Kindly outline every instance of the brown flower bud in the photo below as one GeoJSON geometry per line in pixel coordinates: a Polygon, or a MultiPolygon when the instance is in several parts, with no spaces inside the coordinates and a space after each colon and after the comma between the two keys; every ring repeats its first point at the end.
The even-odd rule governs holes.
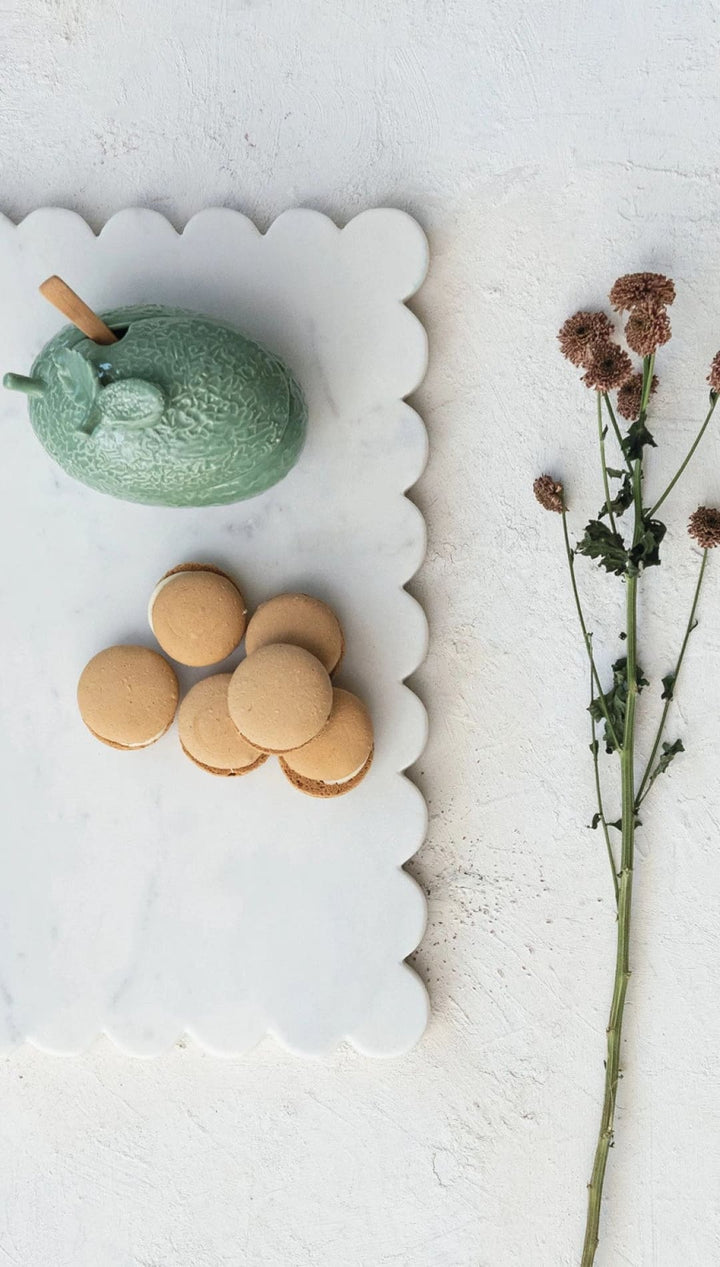
{"type": "Polygon", "coordinates": [[[632,310],[638,306],[651,305],[655,307],[671,305],[675,298],[675,287],[672,280],[661,274],[645,272],[624,275],[616,280],[610,292],[609,297],[612,307],[618,311],[632,310]]]}
{"type": "MultiPolygon", "coordinates": [[[[639,417],[641,404],[643,377],[642,373],[635,373],[619,390],[617,396],[617,408],[619,413],[629,421],[634,421],[639,417]]],[[[650,387],[650,396],[654,393],[658,384],[658,375],[653,375],[650,387]]]]}
{"type": "Polygon", "coordinates": [[[537,500],[544,509],[562,514],[564,506],[564,488],[561,482],[556,481],[549,474],[544,474],[534,480],[533,491],[537,500]]]}
{"type": "Polygon", "coordinates": [[[584,366],[598,343],[606,343],[613,330],[613,324],[603,312],[581,311],[568,318],[559,331],[558,338],[562,355],[574,365],[580,367],[584,366]]]}
{"type": "Polygon", "coordinates": [[[596,346],[587,364],[587,369],[583,377],[584,383],[590,388],[605,392],[622,386],[633,375],[633,365],[627,353],[616,344],[609,342],[596,346]]]}
{"type": "Polygon", "coordinates": [[[665,309],[646,305],[637,305],[632,311],[626,324],[625,335],[629,347],[639,355],[645,357],[653,354],[659,346],[666,344],[671,339],[671,325],[665,309]]]}
{"type": "Polygon", "coordinates": [[[720,510],[709,507],[700,507],[691,515],[688,526],[688,532],[703,549],[713,548],[720,544],[720,510]]]}
{"type": "Polygon", "coordinates": [[[720,350],[712,360],[709,373],[707,380],[713,392],[720,393],[720,350]]]}

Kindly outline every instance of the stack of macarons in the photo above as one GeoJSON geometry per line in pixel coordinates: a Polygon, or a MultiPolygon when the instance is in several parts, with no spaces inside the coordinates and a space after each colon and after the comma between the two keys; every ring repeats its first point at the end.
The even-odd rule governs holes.
{"type": "Polygon", "coordinates": [[[281,594],[260,605],[248,622],[246,603],[234,580],[212,565],[188,563],[172,569],[157,584],[149,600],[148,621],[162,652],[182,665],[205,668],[224,660],[245,640],[245,656],[233,672],[216,673],[197,682],[184,697],[178,712],[179,686],[174,669],[159,652],[138,646],[113,646],[95,655],[82,673],[78,687],[78,703],[83,720],[95,738],[124,751],[150,746],[169,729],[177,711],[179,739],[184,752],[197,766],[215,775],[229,776],[249,773],[275,754],[286,777],[300,791],[316,797],[334,797],[355,788],[369,770],[373,755],[373,729],[367,708],[357,696],[332,684],[345,649],[342,628],[333,611],[323,601],[305,594],[281,594]]]}

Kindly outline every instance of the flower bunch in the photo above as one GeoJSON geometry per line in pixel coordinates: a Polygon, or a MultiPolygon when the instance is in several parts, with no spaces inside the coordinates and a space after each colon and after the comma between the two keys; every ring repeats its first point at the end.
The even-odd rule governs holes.
{"type": "Polygon", "coordinates": [[[630,974],[630,942],[635,840],[640,808],[657,780],[685,748],[681,739],[665,739],[668,717],[696,616],[709,550],[720,544],[720,510],[702,505],[691,515],[687,531],[703,552],[688,621],[675,663],[662,680],[662,708],[653,743],[643,767],[636,768],[635,735],[639,696],[650,685],[638,661],[638,586],[647,568],[659,565],[666,525],[656,517],[693,456],[711,420],[720,392],[720,352],[714,357],[709,370],[710,399],[708,412],[680,467],[648,509],[643,498],[646,450],[657,445],[648,425],[649,404],[659,384],[655,371],[656,352],[672,337],[668,309],[676,299],[674,282],[662,274],[643,272],[620,276],[608,293],[611,307],[625,318],[623,348],[611,318],[603,311],[580,311],[566,321],[558,333],[561,354],[583,372],[582,381],[596,396],[597,433],[604,502],[577,542],[570,543],[565,486],[553,476],[545,473],[534,480],[534,494],[542,508],[560,514],[573,598],[590,668],[590,733],[597,807],[590,827],[601,831],[610,865],[617,913],[617,937],[613,991],[607,1032],[603,1105],[590,1182],[581,1267],[592,1267],[598,1243],[601,1201],[609,1150],[613,1142],[624,1012],[630,974]],[[576,574],[577,556],[584,556],[621,580],[625,590],[625,625],[622,652],[612,665],[612,680],[603,684],[595,660],[592,635],[583,610],[576,574]],[[620,814],[616,819],[606,813],[600,735],[608,758],[618,761],[620,814]],[[610,432],[617,449],[617,466],[608,464],[605,443],[610,432]],[[634,366],[630,351],[642,357],[642,367],[634,366]],[[614,842],[613,834],[619,833],[619,849],[614,842]]]}

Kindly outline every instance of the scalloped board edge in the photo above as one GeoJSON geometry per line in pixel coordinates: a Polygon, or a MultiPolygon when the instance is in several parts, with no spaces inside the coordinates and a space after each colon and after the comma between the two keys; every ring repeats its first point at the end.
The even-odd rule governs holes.
{"type": "MultiPolygon", "coordinates": [[[[31,212],[17,224],[0,214],[0,242],[7,231],[34,238],[37,231],[52,228],[54,242],[86,235],[106,241],[122,235],[127,218],[142,219],[147,234],[182,239],[232,221],[237,232],[260,238],[279,235],[301,215],[319,233],[335,232],[356,239],[356,246],[363,243],[363,229],[373,228],[365,238],[367,259],[356,249],[358,267],[372,267],[373,236],[380,227],[386,236],[398,232],[415,235],[416,255],[410,267],[402,251],[396,253],[397,269],[391,280],[395,295],[402,306],[422,285],[428,266],[428,242],[418,223],[403,211],[379,207],[362,212],[340,227],[323,213],[310,209],[293,209],[278,216],[263,234],[245,214],[228,208],[209,208],[196,213],[179,232],[162,214],[149,209],[131,208],[114,213],[96,234],[80,214],[60,208],[43,208],[31,212]]],[[[416,971],[403,960],[396,965],[395,986],[401,982],[414,1018],[413,1035],[398,1043],[393,1025],[397,996],[390,988],[378,997],[364,1025],[340,1039],[364,1055],[397,1056],[411,1049],[421,1037],[430,1018],[427,991],[416,971]]],[[[268,1033],[289,1050],[305,1056],[319,1054],[298,1046],[271,1025],[237,1049],[230,1050],[209,1040],[189,1026],[147,1053],[128,1048],[121,1034],[104,1027],[70,1051],[30,1035],[24,1041],[46,1052],[69,1055],[85,1049],[102,1035],[131,1055],[155,1055],[168,1049],[186,1035],[214,1055],[233,1056],[249,1050],[268,1033]]],[[[410,783],[420,800],[422,795],[404,772],[421,756],[427,737],[427,715],[421,702],[405,684],[417,707],[417,741],[404,756],[404,765],[397,772],[410,783]]],[[[421,888],[399,865],[404,882],[415,890],[415,914],[408,955],[417,947],[426,929],[427,903],[421,888]]],[[[423,379],[427,362],[427,334],[416,316],[404,308],[424,346],[423,364],[403,387],[402,400],[412,393],[423,379]]],[[[402,683],[424,660],[427,647],[427,624],[424,612],[412,595],[406,595],[424,629],[422,655],[408,668],[402,683]]],[[[416,506],[408,499],[422,525],[422,548],[407,583],[421,566],[425,551],[425,523],[416,506]]],[[[427,437],[423,427],[425,446],[423,460],[408,478],[405,494],[421,475],[427,456],[427,437]]],[[[422,846],[428,813],[423,800],[424,827],[409,858],[422,846]]],[[[40,252],[39,270],[53,271],[49,256],[45,265],[40,252]]],[[[414,410],[405,408],[422,425],[414,410]]]]}

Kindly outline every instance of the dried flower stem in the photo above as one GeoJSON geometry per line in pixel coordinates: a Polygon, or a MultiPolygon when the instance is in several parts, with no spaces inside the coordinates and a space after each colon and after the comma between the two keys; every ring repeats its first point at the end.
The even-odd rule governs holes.
{"type": "Polygon", "coordinates": [[[664,731],[669,709],[671,705],[690,636],[697,624],[696,613],[708,557],[708,548],[703,550],[702,559],[687,626],[673,675],[672,687],[668,692],[652,749],[649,757],[636,795],[635,808],[636,813],[648,794],[659,772],[654,766],[664,731]]]}
{"type": "MultiPolygon", "coordinates": [[[[591,712],[591,749],[593,761],[595,786],[599,820],[603,833],[610,866],[616,904],[619,896],[619,890],[617,866],[609,832],[609,828],[604,809],[599,763],[599,746],[596,722],[591,712]]],[[[612,509],[607,469],[605,446],[605,431],[603,424],[602,404],[604,399],[614,423],[619,443],[621,438],[607,393],[597,392],[597,408],[598,438],[604,491],[609,523],[613,532],[617,532],[617,526],[612,509]]],[[[594,682],[591,668],[590,688],[591,692],[591,703],[594,696],[594,682]]]]}
{"type": "MultiPolygon", "coordinates": [[[[611,869],[612,879],[615,895],[616,905],[618,900],[619,892],[617,865],[609,833],[609,826],[605,815],[599,765],[599,746],[596,723],[591,713],[591,734],[592,738],[591,747],[594,769],[594,775],[599,821],[602,828],[611,869]]],[[[594,683],[591,671],[590,686],[592,702],[594,694],[594,683]]]]}
{"type": "Polygon", "coordinates": [[[605,434],[603,426],[602,403],[602,397],[603,393],[597,392],[597,412],[598,434],[604,492],[609,524],[613,532],[617,532],[617,527],[613,511],[607,469],[605,449],[605,434]]]}
{"type": "Polygon", "coordinates": [[[590,665],[591,746],[597,807],[590,826],[601,827],[611,868],[617,915],[617,931],[613,987],[607,1028],[603,1103],[590,1180],[581,1267],[593,1267],[597,1251],[604,1182],[614,1128],[621,1059],[623,1022],[630,978],[630,947],[635,844],[638,813],[656,779],[685,748],[680,738],[663,743],[670,708],[697,615],[709,549],[720,546],[720,507],[699,506],[689,518],[688,533],[703,551],[689,616],[674,670],[663,677],[663,708],[650,753],[638,786],[635,767],[636,715],[640,690],[650,685],[638,663],[638,595],[640,576],[661,562],[660,547],[668,527],[654,517],[687,468],[710,422],[720,391],[720,351],[713,359],[707,379],[711,389],[709,411],[681,465],[651,510],[643,507],[644,456],[655,441],[646,424],[649,399],[658,382],[654,375],[655,350],[669,339],[671,332],[666,310],[676,296],[672,280],[659,274],[637,273],[617,279],[610,296],[614,308],[631,311],[625,329],[626,340],[643,358],[641,374],[624,363],[622,350],[607,337],[593,341],[595,313],[578,314],[561,330],[561,347],[567,358],[582,338],[582,355],[572,362],[585,367],[583,382],[597,393],[597,425],[605,504],[573,547],[569,541],[564,491],[560,485],[556,504],[547,507],[562,511],[564,541],[576,608],[590,665]],[[590,634],[582,611],[575,575],[575,557],[586,556],[625,583],[625,653],[612,664],[612,682],[604,694],[600,686],[590,634]],[[602,735],[607,753],[620,759],[621,819],[609,823],[605,814],[598,733],[604,719],[602,735]],[[623,470],[608,468],[606,458],[607,426],[603,425],[603,403],[622,456],[623,470]],[[608,392],[618,388],[618,412],[630,424],[623,434],[608,392]],[[631,537],[616,528],[626,513],[633,516],[631,537]],[[621,830],[618,866],[609,828],[621,830]],[[619,480],[615,497],[611,496],[610,479],[619,480]]]}
{"type": "Polygon", "coordinates": [[[679,480],[692,458],[711,420],[718,398],[717,394],[713,392],[711,396],[711,403],[708,412],[697,436],[681,465],[660,497],[649,512],[649,517],[653,518],[658,509],[664,502],[679,480]]]}
{"type": "MultiPolygon", "coordinates": [[[[624,1010],[630,974],[629,957],[634,862],[635,808],[635,778],[634,765],[635,715],[638,691],[637,676],[637,575],[628,574],[626,581],[627,696],[623,739],[620,751],[622,840],[617,902],[618,912],[616,960],[613,992],[607,1031],[607,1053],[605,1065],[605,1088],[601,1120],[591,1178],[588,1188],[588,1209],[581,1267],[593,1267],[598,1241],[601,1201],[608,1155],[613,1138],[617,1088],[620,1072],[620,1056],[624,1010]]],[[[643,528],[642,495],[642,461],[638,458],[633,464],[633,498],[634,520],[633,545],[637,544],[643,528]]],[[[654,356],[644,359],[640,419],[645,417],[652,379],[654,356]]]]}
{"type": "Polygon", "coordinates": [[[606,696],[603,691],[592,650],[592,638],[587,628],[581,604],[575,576],[574,555],[570,542],[567,524],[567,510],[563,500],[562,517],[564,540],[574,599],[580,626],[590,665],[591,671],[606,724],[615,744],[620,747],[609,712],[606,696]]]}
{"type": "Polygon", "coordinates": [[[609,395],[603,392],[603,398],[620,450],[623,455],[623,459],[629,473],[632,474],[632,464],[629,459],[625,456],[622,444],[622,437],[615,413],[609,395]]]}
{"type": "Polygon", "coordinates": [[[591,1178],[588,1188],[588,1208],[585,1237],[581,1262],[582,1267],[593,1267],[599,1236],[599,1223],[603,1187],[609,1149],[613,1140],[623,1018],[628,983],[630,978],[629,949],[634,861],[634,829],[635,825],[634,760],[635,707],[637,698],[637,576],[627,577],[626,603],[628,691],[622,749],[620,753],[622,794],[622,840],[617,902],[618,913],[616,962],[613,992],[607,1032],[607,1053],[605,1065],[605,1089],[601,1121],[591,1178]]]}

